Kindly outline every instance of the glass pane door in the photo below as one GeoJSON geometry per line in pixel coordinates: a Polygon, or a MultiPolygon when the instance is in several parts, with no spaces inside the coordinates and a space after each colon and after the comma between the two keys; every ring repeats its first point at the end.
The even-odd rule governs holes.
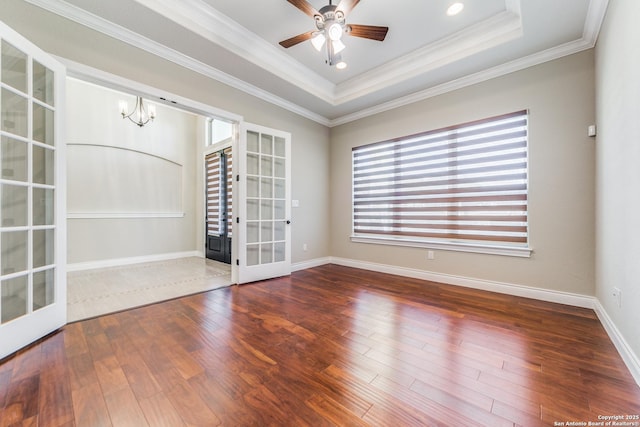
{"type": "Polygon", "coordinates": [[[290,161],[289,157],[290,147],[290,134],[254,125],[246,125],[240,145],[242,157],[241,169],[240,190],[243,199],[241,203],[244,208],[240,214],[239,224],[242,232],[239,251],[240,283],[258,280],[290,274],[290,161]]]}
{"type": "Polygon", "coordinates": [[[64,214],[60,209],[64,204],[61,192],[61,173],[55,169],[62,155],[59,144],[60,94],[63,90],[65,70],[62,66],[9,28],[0,23],[0,281],[0,359],[63,325],[66,320],[66,294],[64,264],[64,250],[60,250],[64,233],[64,214]]]}

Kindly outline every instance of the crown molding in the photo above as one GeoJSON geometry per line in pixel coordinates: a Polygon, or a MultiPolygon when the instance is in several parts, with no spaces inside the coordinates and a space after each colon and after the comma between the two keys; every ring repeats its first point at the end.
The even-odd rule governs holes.
{"type": "Polygon", "coordinates": [[[303,89],[307,92],[324,101],[330,103],[334,102],[334,84],[320,75],[312,71],[286,54],[279,48],[266,41],[201,0],[182,0],[178,3],[174,0],[135,0],[136,2],[177,23],[204,38],[218,45],[287,81],[303,89]]]}
{"type": "Polygon", "coordinates": [[[580,39],[494,67],[411,94],[388,102],[331,120],[328,127],[333,127],[364,118],[440,95],[486,81],[495,78],[576,53],[594,47],[591,43],[583,39],[580,39]]]}
{"type": "Polygon", "coordinates": [[[335,104],[339,105],[384,89],[390,86],[491,48],[521,37],[523,33],[522,23],[519,4],[520,0],[509,0],[505,11],[465,29],[448,36],[374,69],[354,77],[337,85],[335,104]]]}
{"type": "Polygon", "coordinates": [[[597,39],[608,8],[609,0],[591,0],[589,6],[584,26],[582,39],[587,42],[593,47],[596,45],[597,39]]]}
{"type": "Polygon", "coordinates": [[[520,14],[520,0],[505,0],[505,11],[473,26],[449,36],[368,72],[356,76],[343,83],[336,85],[299,63],[288,55],[201,0],[185,0],[178,2],[171,0],[134,0],[139,3],[192,31],[204,38],[236,54],[331,105],[336,106],[368,95],[421,74],[511,40],[522,35],[522,26],[520,14]]]}
{"type": "MultiPolygon", "coordinates": [[[[467,56],[471,55],[518,37],[522,34],[519,0],[505,0],[505,11],[495,16],[366,73],[358,75],[346,82],[336,85],[301,64],[280,50],[210,6],[202,0],[185,0],[178,2],[171,0],[134,0],[140,4],[266,70],[323,101],[335,106],[357,99],[467,56]]],[[[275,95],[260,92],[258,88],[152,40],[61,0],[26,0],[26,1],[114,38],[160,56],[244,91],[255,89],[261,98],[275,95]]]]}
{"type": "MultiPolygon", "coordinates": [[[[595,47],[600,30],[606,14],[609,0],[591,0],[584,26],[582,38],[488,69],[396,99],[331,120],[328,127],[334,127],[407,105],[440,95],[534,66],[595,47]]],[[[511,7],[520,6],[512,3],[511,7]]]]}
{"type": "MultiPolygon", "coordinates": [[[[402,97],[331,120],[323,116],[176,51],[61,0],[24,0],[27,2],[121,41],[163,58],[198,73],[325,126],[333,127],[436,96],[526,68],[594,47],[610,0],[590,0],[582,38],[535,54],[402,97]]],[[[240,44],[240,48],[249,56],[264,49],[268,52],[275,49],[278,55],[289,57],[268,44],[266,49],[264,41],[199,0],[185,0],[179,3],[168,0],[155,0],[152,8],[157,11],[159,3],[164,7],[180,5],[179,10],[188,10],[186,4],[192,4],[206,11],[201,18],[195,19],[192,12],[187,14],[193,23],[202,29],[224,27],[228,33],[224,38],[212,31],[206,37],[213,42],[240,44]],[[243,39],[250,47],[241,45],[243,39]],[[217,38],[217,42],[210,38],[217,38]]],[[[337,105],[371,93],[383,87],[385,65],[358,77],[358,82],[353,82],[350,89],[343,83],[340,90],[335,86],[326,94],[326,84],[307,84],[303,89],[309,92],[309,86],[320,88],[320,99],[330,99],[329,104],[337,105]]],[[[506,11],[495,19],[502,21],[504,26],[493,34],[497,41],[501,37],[515,37],[518,25],[513,16],[520,17],[520,0],[505,0],[506,11]]],[[[416,71],[406,68],[413,66],[411,54],[407,56],[408,67],[402,65],[403,57],[391,68],[400,76],[404,73],[409,76],[416,71]]],[[[462,54],[465,32],[452,36],[462,54]]],[[[445,54],[438,59],[444,64],[456,59],[454,54],[445,54]]],[[[437,61],[430,57],[421,66],[435,68],[437,61]]],[[[482,44],[472,44],[468,48],[483,50],[482,44]]],[[[293,77],[287,75],[286,80],[296,84],[293,77]]],[[[390,75],[386,82],[398,82],[390,75]]],[[[300,63],[295,64],[291,69],[299,69],[300,63]]],[[[135,0],[143,4],[152,0],[135,0]]],[[[309,75],[309,70],[302,66],[305,73],[309,75]]]]}
{"type": "Polygon", "coordinates": [[[115,39],[146,51],[176,64],[270,103],[321,124],[328,126],[329,122],[327,118],[230,75],[152,40],[61,0],[23,0],[29,3],[106,35],[115,39]]]}

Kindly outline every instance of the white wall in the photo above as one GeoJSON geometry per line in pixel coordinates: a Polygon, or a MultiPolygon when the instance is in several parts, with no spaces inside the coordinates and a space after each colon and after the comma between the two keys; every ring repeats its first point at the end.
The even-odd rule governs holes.
{"type": "Polygon", "coordinates": [[[530,287],[590,296],[594,295],[594,139],[587,137],[587,126],[595,122],[593,50],[578,54],[534,67],[332,129],[331,164],[332,214],[332,255],[371,263],[384,264],[445,275],[530,287]],[[423,249],[350,242],[351,226],[351,151],[352,147],[516,111],[529,109],[529,210],[530,244],[533,249],[532,258],[523,258],[444,251],[435,251],[435,260],[427,260],[427,250],[423,249]]]}
{"type": "Polygon", "coordinates": [[[597,137],[597,211],[596,236],[598,248],[596,259],[596,294],[604,309],[635,354],[636,362],[640,361],[640,165],[640,28],[640,3],[636,0],[611,0],[609,5],[605,21],[596,47],[597,137]],[[622,306],[618,306],[612,294],[614,286],[622,290],[622,306]]]}
{"type": "Polygon", "coordinates": [[[68,259],[70,264],[196,251],[195,208],[196,147],[204,142],[197,137],[197,119],[195,115],[156,104],[157,118],[142,128],[121,117],[118,105],[120,100],[127,100],[131,110],[135,103],[135,97],[73,79],[67,79],[66,137],[67,149],[67,210],[70,218],[68,222],[68,259]]]}

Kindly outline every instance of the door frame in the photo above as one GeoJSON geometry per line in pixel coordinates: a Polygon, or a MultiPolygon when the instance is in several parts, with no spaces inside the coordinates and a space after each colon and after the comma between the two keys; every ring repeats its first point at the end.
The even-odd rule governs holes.
{"type": "MultiPolygon", "coordinates": [[[[184,110],[205,118],[221,119],[234,123],[234,135],[232,145],[232,150],[237,153],[238,141],[238,130],[240,125],[244,120],[243,116],[197,101],[148,85],[61,57],[55,56],[53,57],[66,66],[68,77],[95,84],[104,87],[140,96],[153,102],[184,110]]],[[[198,152],[198,158],[202,160],[197,162],[197,170],[196,185],[200,186],[196,190],[199,194],[204,195],[204,151],[209,148],[199,143],[198,152]]],[[[200,217],[195,218],[197,235],[203,240],[205,235],[205,201],[203,196],[202,206],[195,210],[200,217]]],[[[236,245],[232,243],[231,283],[237,283],[238,269],[234,261],[237,256],[236,245]]],[[[198,131],[204,133],[197,138],[204,141],[205,124],[203,122],[198,131]]],[[[198,245],[200,254],[205,259],[204,246],[204,240],[198,245]]],[[[234,179],[234,205],[238,196],[235,179],[234,179]]]]}

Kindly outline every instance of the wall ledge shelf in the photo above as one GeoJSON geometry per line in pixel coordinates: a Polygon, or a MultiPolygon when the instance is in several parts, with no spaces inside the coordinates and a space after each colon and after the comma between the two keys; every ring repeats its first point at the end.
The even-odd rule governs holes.
{"type": "Polygon", "coordinates": [[[69,212],[67,215],[67,219],[128,219],[151,218],[184,218],[185,214],[184,212],[112,212],[108,213],[90,212],[69,212]]]}

